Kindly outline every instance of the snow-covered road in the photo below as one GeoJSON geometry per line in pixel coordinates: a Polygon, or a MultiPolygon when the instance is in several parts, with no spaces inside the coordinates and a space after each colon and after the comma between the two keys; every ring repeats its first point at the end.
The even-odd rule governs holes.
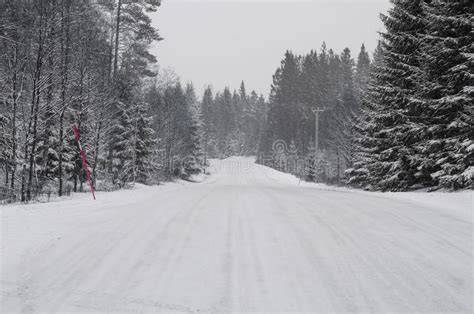
{"type": "Polygon", "coordinates": [[[213,162],[213,174],[201,183],[178,183],[111,193],[99,193],[97,202],[93,202],[88,195],[76,195],[74,199],[46,204],[1,206],[1,266],[0,291],[2,313],[19,312],[182,312],[275,311],[298,312],[472,312],[472,289],[473,246],[472,193],[385,194],[333,189],[307,184],[298,185],[298,179],[252,163],[251,159],[231,158],[213,162]]]}

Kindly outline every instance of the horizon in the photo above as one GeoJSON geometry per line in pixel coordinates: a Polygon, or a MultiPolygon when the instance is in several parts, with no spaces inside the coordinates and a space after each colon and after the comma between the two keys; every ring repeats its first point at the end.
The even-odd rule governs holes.
{"type": "Polygon", "coordinates": [[[287,1],[262,1],[234,0],[212,1],[177,0],[179,1],[164,1],[158,11],[152,14],[153,24],[159,31],[164,40],[153,45],[152,52],[157,58],[160,69],[173,69],[183,83],[192,82],[200,98],[205,88],[210,85],[215,93],[227,87],[231,90],[238,89],[242,80],[249,91],[253,90],[268,99],[273,75],[278,67],[286,51],[290,50],[296,54],[305,54],[313,50],[319,50],[323,42],[337,54],[347,47],[351,50],[352,57],[356,59],[363,42],[371,55],[374,50],[379,36],[377,32],[383,29],[378,13],[386,12],[390,5],[389,0],[360,0],[352,1],[342,0],[332,1],[316,0],[291,2],[287,1]],[[286,18],[285,23],[281,23],[282,18],[286,18]],[[189,26],[184,31],[182,25],[189,26]]]}

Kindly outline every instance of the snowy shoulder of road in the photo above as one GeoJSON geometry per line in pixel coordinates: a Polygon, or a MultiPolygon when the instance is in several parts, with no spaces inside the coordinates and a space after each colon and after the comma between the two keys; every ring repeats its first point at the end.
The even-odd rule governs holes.
{"type": "Polygon", "coordinates": [[[472,312],[473,283],[472,261],[473,191],[453,193],[374,193],[301,182],[295,177],[254,163],[252,158],[234,157],[211,162],[210,175],[151,187],[138,185],[133,189],[107,193],[99,191],[96,202],[87,194],[75,194],[70,198],[49,203],[2,205],[0,209],[0,313],[128,312],[298,312],[472,312]]]}
{"type": "Polygon", "coordinates": [[[223,169],[230,173],[245,172],[251,171],[257,168],[260,175],[272,184],[293,186],[308,189],[314,189],[316,193],[323,191],[329,191],[345,193],[352,193],[356,199],[358,195],[366,195],[374,197],[387,198],[403,201],[431,208],[443,209],[448,212],[457,214],[472,219],[472,215],[474,210],[474,194],[472,190],[466,190],[455,192],[442,191],[440,192],[426,192],[422,191],[410,192],[372,192],[343,187],[331,186],[323,184],[307,182],[301,180],[293,175],[275,170],[275,169],[255,164],[253,158],[231,157],[223,161],[214,161],[212,170],[218,172],[223,169]]]}

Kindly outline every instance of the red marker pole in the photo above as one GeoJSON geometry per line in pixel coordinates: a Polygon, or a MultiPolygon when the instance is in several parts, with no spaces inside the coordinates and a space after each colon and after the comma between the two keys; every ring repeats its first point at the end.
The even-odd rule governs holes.
{"type": "Polygon", "coordinates": [[[94,189],[92,182],[87,164],[87,163],[84,150],[83,149],[80,140],[80,135],[76,125],[73,125],[73,129],[76,139],[78,143],[81,154],[82,159],[83,163],[84,170],[85,170],[89,185],[90,186],[94,201],[96,199],[94,189]]]}

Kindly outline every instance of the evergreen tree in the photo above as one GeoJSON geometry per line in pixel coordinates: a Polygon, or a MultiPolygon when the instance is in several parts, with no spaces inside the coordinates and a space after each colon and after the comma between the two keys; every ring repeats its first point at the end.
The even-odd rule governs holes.
{"type": "Polygon", "coordinates": [[[188,143],[186,160],[184,167],[185,175],[187,176],[200,173],[204,162],[204,154],[202,145],[203,135],[201,116],[201,110],[196,98],[194,88],[192,84],[188,84],[186,88],[185,95],[188,113],[188,128],[187,141],[188,143]]]}
{"type": "Polygon", "coordinates": [[[204,167],[206,166],[208,157],[217,157],[216,138],[216,117],[215,113],[214,100],[212,90],[210,86],[205,89],[201,105],[202,109],[202,116],[204,133],[203,144],[205,155],[204,167]]]}
{"type": "Polygon", "coordinates": [[[222,94],[217,94],[215,99],[216,115],[216,138],[217,148],[218,152],[224,156],[232,156],[232,148],[231,141],[234,137],[236,128],[232,95],[229,88],[225,88],[222,94]]]}
{"type": "Polygon", "coordinates": [[[474,173],[474,103],[473,98],[474,92],[472,80],[473,75],[474,51],[472,29],[472,21],[473,9],[472,4],[467,1],[433,1],[426,4],[427,34],[422,37],[422,62],[423,70],[418,77],[419,92],[417,97],[410,103],[414,116],[418,117],[413,121],[421,125],[421,132],[422,136],[416,144],[415,160],[419,184],[423,186],[437,186],[452,189],[468,187],[472,185],[474,173]]]}
{"type": "Polygon", "coordinates": [[[112,184],[122,187],[127,183],[133,169],[129,166],[132,164],[133,154],[132,147],[128,146],[132,141],[131,125],[132,121],[130,114],[128,105],[118,101],[114,106],[116,112],[113,127],[111,128],[110,143],[109,145],[110,153],[109,157],[111,161],[109,172],[112,174],[112,184]]]}
{"type": "Polygon", "coordinates": [[[300,90],[299,82],[300,76],[300,58],[296,56],[291,52],[287,51],[279,69],[276,72],[273,78],[273,83],[270,98],[270,104],[268,117],[272,134],[271,142],[280,139],[288,143],[293,139],[298,138],[299,125],[299,121],[301,117],[300,90]]]}
{"type": "Polygon", "coordinates": [[[345,170],[350,167],[350,163],[352,159],[352,140],[353,136],[352,132],[355,119],[359,111],[357,101],[355,95],[353,83],[353,74],[354,62],[351,57],[350,51],[347,47],[340,56],[340,76],[338,80],[340,84],[338,94],[336,99],[338,99],[333,108],[329,111],[331,123],[328,127],[330,131],[330,149],[325,156],[332,156],[335,163],[336,175],[336,180],[339,184],[345,170]],[[331,151],[335,153],[332,154],[328,153],[331,151]]]}
{"type": "Polygon", "coordinates": [[[135,152],[130,152],[137,112],[143,112],[137,118],[149,119],[147,110],[141,109],[144,78],[154,75],[149,66],[157,60],[148,52],[151,41],[160,39],[147,13],[156,9],[160,3],[156,0],[143,0],[125,1],[121,0],[89,1],[62,1],[47,0],[38,2],[10,1],[0,3],[0,97],[8,110],[5,114],[9,132],[0,136],[11,141],[7,171],[10,186],[23,201],[29,201],[37,195],[54,191],[60,196],[72,188],[82,190],[85,175],[78,146],[71,129],[72,124],[78,127],[92,172],[94,182],[112,180],[121,186],[132,178],[135,152]]]}
{"type": "Polygon", "coordinates": [[[355,84],[355,92],[359,103],[360,103],[367,88],[368,80],[369,80],[370,66],[371,63],[369,55],[363,43],[357,59],[354,82],[355,84]]]}
{"type": "Polygon", "coordinates": [[[148,115],[148,105],[144,103],[140,103],[135,107],[134,127],[133,146],[133,181],[145,184],[153,177],[152,173],[158,169],[158,164],[153,159],[155,153],[157,141],[155,137],[155,132],[151,126],[153,118],[148,115]]]}
{"type": "Polygon", "coordinates": [[[412,158],[414,154],[412,145],[417,141],[420,133],[418,127],[410,122],[411,113],[408,106],[410,99],[414,96],[417,89],[416,78],[420,71],[420,54],[419,49],[420,37],[424,32],[424,21],[421,0],[411,1],[393,0],[394,7],[390,10],[388,15],[382,15],[382,19],[388,32],[382,34],[382,47],[383,63],[375,66],[371,74],[371,80],[368,93],[364,100],[365,109],[359,125],[358,147],[369,147],[369,151],[360,148],[355,157],[355,169],[350,171],[354,177],[349,180],[373,189],[392,190],[406,190],[415,183],[414,175],[415,171],[412,158]]]}

